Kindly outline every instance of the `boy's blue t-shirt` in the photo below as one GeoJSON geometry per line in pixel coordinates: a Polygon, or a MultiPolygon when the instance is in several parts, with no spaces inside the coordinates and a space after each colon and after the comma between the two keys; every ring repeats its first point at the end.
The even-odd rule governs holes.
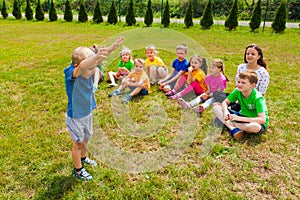
{"type": "Polygon", "coordinates": [[[69,117],[76,118],[82,118],[88,115],[92,112],[92,110],[96,108],[96,102],[94,96],[93,89],[92,91],[93,83],[93,76],[92,76],[87,79],[81,76],[79,76],[75,78],[72,77],[75,67],[71,64],[70,65],[64,69],[65,79],[66,92],[68,97],[68,101],[67,114],[69,117]]]}
{"type": "Polygon", "coordinates": [[[185,71],[186,73],[188,70],[189,64],[188,60],[184,59],[181,63],[178,59],[178,58],[174,60],[172,64],[172,67],[175,69],[174,76],[181,70],[185,71]]]}

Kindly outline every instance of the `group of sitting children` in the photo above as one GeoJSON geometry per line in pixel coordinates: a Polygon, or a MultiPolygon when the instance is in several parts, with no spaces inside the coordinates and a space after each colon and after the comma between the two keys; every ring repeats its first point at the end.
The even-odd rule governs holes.
{"type": "Polygon", "coordinates": [[[224,62],[220,59],[215,59],[210,62],[209,69],[207,69],[207,64],[205,59],[198,55],[193,55],[189,61],[185,58],[187,54],[187,46],[183,44],[179,44],[176,48],[176,58],[173,62],[170,72],[162,60],[157,55],[157,51],[154,45],[150,45],[146,47],[145,53],[147,57],[144,61],[141,57],[132,61],[131,56],[131,50],[124,46],[121,52],[121,61],[119,62],[117,72],[108,72],[111,82],[110,86],[117,86],[115,79],[122,81],[119,88],[110,93],[109,97],[117,95],[122,95],[122,91],[127,87],[132,91],[122,99],[122,103],[128,103],[135,95],[146,95],[150,93],[150,85],[157,84],[169,99],[177,99],[179,105],[185,109],[191,109],[197,113],[201,113],[211,105],[215,105],[213,110],[219,122],[226,125],[234,139],[240,139],[243,135],[243,130],[247,130],[247,132],[262,133],[268,124],[268,113],[265,100],[259,92],[254,92],[258,78],[255,72],[246,71],[239,74],[237,78],[237,88],[232,92],[236,95],[233,99],[232,94],[218,101],[214,97],[216,93],[229,95],[224,92],[228,79],[224,74],[224,62]],[[197,97],[188,102],[182,97],[193,92],[197,97]],[[246,91],[243,85],[245,81],[240,84],[240,80],[245,79],[248,84],[246,91]],[[236,111],[229,109],[231,113],[227,111],[228,106],[233,108],[238,104],[238,108],[236,111]],[[228,121],[238,122],[239,129],[228,121]],[[244,110],[243,115],[239,114],[244,110]],[[233,120],[232,116],[236,116],[233,120]],[[250,119],[256,117],[254,120],[250,119]],[[262,123],[255,123],[258,121],[262,123]]]}
{"type": "MultiPolygon", "coordinates": [[[[186,60],[187,50],[187,45],[180,44],[176,48],[176,52],[177,58],[173,61],[170,73],[162,60],[156,56],[157,52],[153,44],[146,47],[146,53],[147,59],[137,58],[132,61],[131,50],[125,47],[121,50],[121,61],[119,62],[117,72],[108,72],[111,82],[110,86],[117,86],[116,79],[121,82],[120,86],[109,95],[110,97],[122,94],[125,88],[130,88],[131,92],[125,95],[121,102],[128,103],[133,96],[150,94],[150,84],[159,84],[159,87],[169,99],[177,99],[179,104],[186,109],[192,109],[197,112],[203,112],[208,106],[213,104],[213,111],[218,121],[227,127],[233,138],[238,140],[243,136],[244,132],[251,133],[262,134],[268,125],[269,121],[267,106],[264,97],[270,78],[266,68],[266,64],[263,59],[262,49],[255,44],[248,45],[246,49],[244,59],[246,62],[238,67],[236,87],[229,95],[224,97],[216,96],[219,93],[223,95],[228,80],[224,74],[224,64],[221,59],[216,59],[211,62],[209,66],[209,72],[207,76],[206,60],[198,55],[192,56],[189,61],[186,60]],[[193,93],[198,96],[190,102],[186,102],[182,97],[188,93],[193,93]],[[239,109],[233,109],[235,104],[241,105],[239,109]]],[[[98,90],[98,82],[104,79],[104,71],[101,64],[109,54],[113,51],[123,42],[123,38],[119,37],[110,47],[103,46],[100,48],[94,46],[90,48],[84,46],[76,48],[72,54],[72,62],[64,70],[66,91],[68,99],[68,103],[66,117],[66,124],[73,142],[72,155],[74,166],[73,172],[76,177],[86,181],[93,178],[86,170],[83,165],[86,164],[97,165],[97,163],[87,157],[87,146],[92,134],[92,112],[96,107],[96,102],[94,96],[94,92],[98,90]]]]}
{"type": "Polygon", "coordinates": [[[184,108],[191,108],[196,112],[202,112],[210,105],[214,103],[213,93],[216,91],[225,91],[227,78],[224,75],[224,65],[221,59],[216,59],[212,61],[209,67],[209,73],[207,76],[207,67],[205,59],[198,55],[192,56],[189,61],[185,58],[187,54],[187,45],[181,44],[176,47],[176,54],[177,58],[173,61],[171,70],[168,73],[168,69],[162,60],[162,59],[157,56],[157,51],[154,45],[147,46],[145,52],[147,59],[138,58],[132,61],[131,56],[131,50],[124,46],[120,53],[121,59],[118,65],[117,73],[111,71],[108,73],[111,81],[110,86],[117,86],[116,79],[121,81],[120,87],[108,95],[110,96],[121,95],[123,90],[128,86],[132,92],[124,96],[122,103],[128,103],[134,95],[146,95],[150,93],[150,84],[158,84],[160,89],[171,99],[178,99],[178,103],[184,108]],[[182,97],[190,93],[194,93],[198,97],[190,102],[186,102],[182,97]],[[201,102],[205,102],[202,105],[198,106],[201,102]]]}

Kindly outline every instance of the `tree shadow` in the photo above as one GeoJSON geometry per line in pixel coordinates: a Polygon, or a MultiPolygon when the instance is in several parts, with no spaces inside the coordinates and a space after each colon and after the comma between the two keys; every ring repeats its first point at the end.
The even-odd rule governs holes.
{"type": "Polygon", "coordinates": [[[68,193],[73,190],[74,186],[76,183],[77,182],[73,176],[52,176],[48,182],[47,180],[48,184],[44,186],[46,187],[44,190],[37,194],[37,196],[33,199],[37,200],[52,199],[58,200],[63,199],[65,194],[68,193]]]}

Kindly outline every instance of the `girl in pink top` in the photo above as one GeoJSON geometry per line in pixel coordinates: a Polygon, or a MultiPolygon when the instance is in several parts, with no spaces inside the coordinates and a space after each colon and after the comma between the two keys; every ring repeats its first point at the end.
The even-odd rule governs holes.
{"type": "Polygon", "coordinates": [[[209,68],[210,74],[206,76],[205,81],[205,85],[206,83],[208,90],[204,93],[203,93],[191,101],[187,102],[183,99],[182,98],[178,99],[178,103],[184,108],[193,108],[194,111],[198,112],[202,112],[208,107],[214,103],[215,101],[213,97],[213,93],[217,91],[223,91],[226,87],[226,82],[228,81],[227,77],[223,74],[224,72],[224,66],[223,61],[219,59],[214,59],[211,63],[209,68]],[[198,107],[194,107],[203,101],[205,101],[205,103],[204,103],[198,107]]]}

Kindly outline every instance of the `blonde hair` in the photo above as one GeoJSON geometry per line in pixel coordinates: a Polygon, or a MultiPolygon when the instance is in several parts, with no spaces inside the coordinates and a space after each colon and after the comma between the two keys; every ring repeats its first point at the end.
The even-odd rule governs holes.
{"type": "Polygon", "coordinates": [[[127,53],[128,55],[129,53],[130,57],[131,60],[132,52],[128,47],[123,46],[122,50],[120,52],[120,56],[122,56],[122,55],[127,53]]]}
{"type": "Polygon", "coordinates": [[[137,63],[139,63],[143,65],[144,67],[145,60],[141,58],[136,58],[134,61],[134,65],[137,63]]]}
{"type": "Polygon", "coordinates": [[[176,51],[179,49],[186,51],[184,52],[187,53],[187,49],[188,49],[186,45],[184,44],[179,44],[178,46],[177,44],[176,51]]]}
{"type": "Polygon", "coordinates": [[[95,53],[89,48],[84,46],[83,46],[76,48],[73,52],[71,58],[73,66],[78,66],[80,63],[81,62],[85,59],[95,53]]]}
{"type": "Polygon", "coordinates": [[[154,51],[155,55],[156,54],[158,53],[155,46],[152,44],[147,46],[145,51],[150,50],[154,51]]]}

